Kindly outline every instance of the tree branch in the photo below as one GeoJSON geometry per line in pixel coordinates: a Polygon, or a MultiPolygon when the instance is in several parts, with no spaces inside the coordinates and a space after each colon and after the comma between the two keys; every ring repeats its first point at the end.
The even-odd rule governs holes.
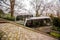
{"type": "Polygon", "coordinates": [[[5,2],[8,1],[6,0],[6,1],[2,0],[2,2],[8,6],[11,6],[5,2]]]}

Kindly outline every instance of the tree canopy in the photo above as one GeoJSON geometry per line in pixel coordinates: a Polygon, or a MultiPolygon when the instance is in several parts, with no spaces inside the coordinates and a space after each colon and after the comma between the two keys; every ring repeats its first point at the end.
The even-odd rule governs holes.
{"type": "MultiPolygon", "coordinates": [[[[14,11],[14,13],[20,13],[18,14],[23,13],[27,13],[35,15],[44,15],[44,13],[53,13],[51,14],[56,13],[58,16],[60,12],[60,0],[15,0],[14,11]]],[[[1,9],[5,12],[10,12],[10,0],[0,0],[0,5],[1,9]]]]}

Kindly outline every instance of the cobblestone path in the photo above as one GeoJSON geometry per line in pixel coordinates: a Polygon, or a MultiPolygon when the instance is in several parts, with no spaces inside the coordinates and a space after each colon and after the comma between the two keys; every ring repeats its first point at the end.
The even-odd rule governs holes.
{"type": "MultiPolygon", "coordinates": [[[[49,36],[47,36],[43,34],[38,33],[31,30],[26,29],[20,26],[20,27],[16,25],[9,23],[4,23],[0,24],[0,30],[1,30],[7,34],[7,40],[55,40],[55,39],[49,36]]],[[[5,35],[5,37],[6,37],[6,36],[5,35]]]]}

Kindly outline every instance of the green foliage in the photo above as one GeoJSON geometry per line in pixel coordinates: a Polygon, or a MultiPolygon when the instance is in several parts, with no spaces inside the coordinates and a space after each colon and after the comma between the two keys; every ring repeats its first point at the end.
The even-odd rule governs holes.
{"type": "Polygon", "coordinates": [[[60,34],[59,34],[55,32],[51,32],[50,34],[55,37],[58,38],[60,38],[60,34]]]}
{"type": "Polygon", "coordinates": [[[5,14],[5,15],[0,18],[2,18],[12,21],[16,20],[15,19],[14,15],[12,18],[10,12],[9,14],[5,14]]]}
{"type": "Polygon", "coordinates": [[[1,9],[0,12],[0,17],[4,15],[4,13],[1,9]]]}
{"type": "Polygon", "coordinates": [[[7,14],[5,17],[5,19],[13,21],[15,20],[15,19],[14,15],[12,18],[10,14],[7,14]]]}
{"type": "Polygon", "coordinates": [[[59,27],[60,27],[60,18],[54,17],[53,21],[53,25],[59,27]]]}
{"type": "Polygon", "coordinates": [[[50,32],[51,35],[59,39],[60,37],[60,18],[56,17],[52,17],[54,16],[51,17],[53,22],[51,23],[53,23],[52,32],[50,32]],[[55,31],[55,32],[54,33],[54,31],[55,31]]]}
{"type": "Polygon", "coordinates": [[[60,31],[60,18],[56,17],[53,17],[52,21],[53,19],[53,25],[52,29],[55,30],[60,31]]]}
{"type": "Polygon", "coordinates": [[[52,20],[54,18],[55,17],[51,14],[50,16],[52,20]]]}
{"type": "Polygon", "coordinates": [[[55,17],[53,20],[53,25],[58,26],[60,26],[59,23],[60,23],[60,19],[55,17]]]}
{"type": "Polygon", "coordinates": [[[5,13],[1,10],[0,9],[0,14],[4,14],[5,13]]]}
{"type": "Polygon", "coordinates": [[[17,18],[15,19],[19,20],[23,20],[24,17],[22,16],[17,16],[17,18]]]}
{"type": "Polygon", "coordinates": [[[52,30],[59,31],[60,31],[60,28],[55,26],[54,27],[53,25],[52,30]]]}

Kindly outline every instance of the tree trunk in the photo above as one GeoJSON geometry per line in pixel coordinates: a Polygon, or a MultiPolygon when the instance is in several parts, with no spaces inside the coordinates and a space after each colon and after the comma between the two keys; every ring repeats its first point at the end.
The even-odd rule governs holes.
{"type": "Polygon", "coordinates": [[[11,12],[11,17],[13,17],[14,12],[14,8],[15,0],[10,0],[10,4],[11,12]]]}
{"type": "Polygon", "coordinates": [[[57,11],[57,17],[59,17],[59,11],[57,11]]]}
{"type": "Polygon", "coordinates": [[[39,15],[38,10],[36,10],[36,17],[40,16],[39,15]]]}

